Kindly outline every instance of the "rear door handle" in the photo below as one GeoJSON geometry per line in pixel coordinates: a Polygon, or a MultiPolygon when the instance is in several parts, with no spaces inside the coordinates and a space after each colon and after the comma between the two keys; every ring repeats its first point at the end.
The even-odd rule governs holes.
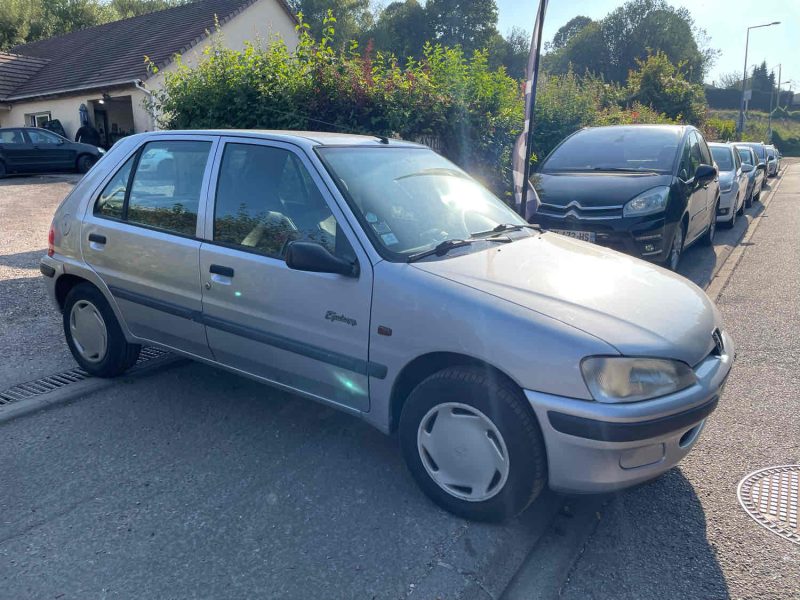
{"type": "Polygon", "coordinates": [[[106,244],[107,240],[105,236],[100,234],[93,233],[89,233],[88,238],[89,242],[91,242],[99,244],[106,244]]]}
{"type": "Polygon", "coordinates": [[[210,273],[219,275],[230,278],[234,277],[234,269],[229,267],[215,264],[211,264],[209,269],[210,273]]]}

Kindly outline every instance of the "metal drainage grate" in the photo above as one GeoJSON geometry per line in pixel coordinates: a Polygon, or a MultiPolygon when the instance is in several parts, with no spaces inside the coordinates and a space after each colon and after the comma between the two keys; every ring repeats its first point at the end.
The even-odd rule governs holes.
{"type": "Polygon", "coordinates": [[[798,526],[800,495],[800,465],[788,465],[763,469],[750,474],[741,481],[737,491],[740,503],[751,517],[767,529],[793,542],[800,544],[800,530],[798,526]]]}
{"type": "MultiPolygon", "coordinates": [[[[86,371],[79,367],[66,371],[25,383],[19,384],[0,392],[0,406],[24,400],[62,388],[70,384],[92,378],[86,371]]],[[[136,366],[149,361],[170,355],[167,351],[152,347],[143,347],[140,352],[136,366]]]]}

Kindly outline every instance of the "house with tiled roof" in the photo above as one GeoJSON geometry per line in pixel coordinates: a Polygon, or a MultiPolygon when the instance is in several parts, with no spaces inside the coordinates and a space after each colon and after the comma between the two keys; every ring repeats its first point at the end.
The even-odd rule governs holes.
{"type": "Polygon", "coordinates": [[[164,74],[176,67],[175,57],[180,54],[185,64],[196,64],[205,48],[212,43],[211,35],[216,34],[227,48],[242,49],[246,42],[269,41],[278,35],[291,49],[297,45],[296,20],[285,0],[199,0],[168,9],[117,21],[14,47],[6,53],[0,53],[0,127],[29,126],[45,126],[49,121],[58,120],[68,137],[73,137],[81,124],[81,112],[100,131],[104,145],[111,145],[121,136],[156,129],[156,119],[148,110],[146,101],[151,93],[162,85],[164,74]],[[145,56],[159,68],[157,74],[149,70],[145,56]]]}

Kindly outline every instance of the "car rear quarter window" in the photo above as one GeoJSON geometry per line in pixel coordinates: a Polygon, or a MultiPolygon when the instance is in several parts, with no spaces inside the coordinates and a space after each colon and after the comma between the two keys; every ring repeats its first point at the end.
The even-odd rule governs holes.
{"type": "Polygon", "coordinates": [[[289,150],[263,145],[240,143],[226,143],[219,173],[215,202],[214,241],[231,246],[277,258],[283,257],[288,242],[299,240],[317,242],[334,254],[347,258],[354,257],[353,252],[319,190],[299,158],[289,150]]]}
{"type": "Polygon", "coordinates": [[[94,215],[116,219],[122,219],[124,212],[124,203],[130,178],[131,171],[135,160],[135,156],[133,156],[122,166],[107,184],[99,196],[95,204],[94,211],[94,215]]]}
{"type": "Polygon", "coordinates": [[[0,132],[0,143],[5,144],[21,144],[25,143],[24,138],[20,130],[4,130],[0,132]]]}
{"type": "Polygon", "coordinates": [[[189,236],[195,236],[201,188],[211,145],[210,141],[166,140],[147,143],[141,151],[130,186],[124,218],[129,222],[189,236]]]}

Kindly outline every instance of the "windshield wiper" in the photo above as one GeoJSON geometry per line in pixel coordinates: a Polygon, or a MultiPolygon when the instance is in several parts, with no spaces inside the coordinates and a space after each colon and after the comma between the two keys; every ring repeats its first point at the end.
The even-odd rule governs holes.
{"type": "Polygon", "coordinates": [[[621,172],[644,173],[655,173],[656,171],[650,168],[637,168],[625,167],[599,166],[597,167],[592,167],[591,171],[612,172],[621,172]]]}
{"type": "Polygon", "coordinates": [[[452,249],[455,248],[472,244],[472,241],[463,239],[449,239],[441,242],[431,249],[412,254],[407,257],[407,262],[410,263],[432,255],[443,256],[452,249]]]}
{"type": "Polygon", "coordinates": [[[517,231],[524,228],[540,231],[542,230],[538,225],[528,224],[500,224],[490,230],[472,233],[470,237],[473,238],[491,237],[505,232],[513,231],[517,231]]]}

